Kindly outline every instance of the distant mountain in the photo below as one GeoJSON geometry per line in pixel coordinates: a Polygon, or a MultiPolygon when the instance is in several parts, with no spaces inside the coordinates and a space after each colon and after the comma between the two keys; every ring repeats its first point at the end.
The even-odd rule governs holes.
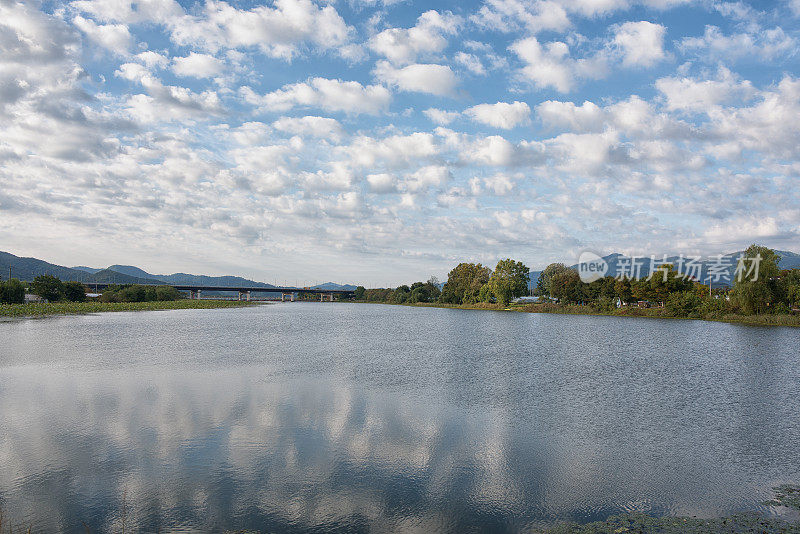
{"type": "Polygon", "coordinates": [[[330,290],[337,290],[354,291],[358,287],[353,285],[347,284],[343,285],[330,282],[312,286],[313,289],[330,290]]]}
{"type": "Polygon", "coordinates": [[[155,279],[161,281],[159,277],[151,274],[139,268],[134,266],[122,265],[112,265],[107,268],[107,270],[142,279],[155,279]]]}
{"type": "Polygon", "coordinates": [[[103,269],[98,268],[94,268],[85,266],[75,266],[70,269],[82,271],[92,274],[93,274],[103,269]]]}
{"type": "Polygon", "coordinates": [[[8,279],[9,275],[9,268],[11,268],[11,276],[21,280],[31,280],[37,276],[47,274],[55,276],[66,281],[88,281],[92,278],[92,274],[87,272],[53,264],[35,258],[25,257],[19,257],[6,252],[0,252],[0,277],[4,280],[8,279]]]}
{"type": "Polygon", "coordinates": [[[162,281],[151,278],[144,278],[121,273],[108,268],[99,271],[91,275],[88,283],[109,283],[122,285],[125,284],[165,284],[162,281]]]}

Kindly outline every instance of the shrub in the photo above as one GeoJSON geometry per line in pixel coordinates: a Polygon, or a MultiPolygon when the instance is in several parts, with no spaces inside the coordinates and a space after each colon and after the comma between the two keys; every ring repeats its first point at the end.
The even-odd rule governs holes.
{"type": "Polygon", "coordinates": [[[18,279],[11,279],[5,282],[0,282],[0,303],[15,304],[24,303],[25,291],[24,285],[18,279]]]}
{"type": "Polygon", "coordinates": [[[71,281],[64,284],[63,294],[65,299],[72,302],[84,302],[86,299],[86,288],[82,283],[78,282],[71,281]]]}

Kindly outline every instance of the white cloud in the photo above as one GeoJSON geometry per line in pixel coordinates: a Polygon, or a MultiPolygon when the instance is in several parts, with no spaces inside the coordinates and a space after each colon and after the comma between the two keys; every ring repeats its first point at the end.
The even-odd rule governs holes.
{"type": "Polygon", "coordinates": [[[169,63],[169,59],[165,55],[150,50],[142,52],[133,57],[147,67],[152,69],[156,67],[161,68],[167,67],[169,63]]]}
{"type": "Polygon", "coordinates": [[[504,196],[510,194],[515,188],[515,180],[507,174],[503,173],[499,173],[484,179],[484,183],[489,190],[493,192],[497,196],[504,196]]]}
{"type": "Polygon", "coordinates": [[[273,123],[273,127],[278,130],[297,135],[314,137],[339,141],[345,134],[344,130],[339,122],[332,118],[313,116],[299,117],[301,118],[286,117],[280,118],[273,123]]]}
{"type": "Polygon", "coordinates": [[[638,22],[626,22],[615,27],[613,41],[621,50],[623,54],[623,66],[634,66],[649,67],[666,57],[664,49],[664,37],[666,29],[664,26],[645,21],[638,22]]]}
{"type": "Polygon", "coordinates": [[[348,44],[351,30],[332,5],[318,6],[310,0],[276,0],[273,7],[259,6],[249,10],[238,9],[223,1],[210,1],[205,3],[202,11],[198,16],[186,15],[170,23],[172,41],[181,46],[191,46],[214,52],[224,48],[257,47],[266,54],[275,57],[289,59],[298,54],[300,46],[305,42],[310,42],[321,49],[337,49],[348,44]]]}
{"type": "Polygon", "coordinates": [[[482,62],[476,55],[463,52],[458,52],[454,57],[455,62],[463,66],[473,73],[481,76],[486,74],[486,70],[482,62]]]}
{"type": "Polygon", "coordinates": [[[461,114],[458,112],[447,111],[439,109],[434,108],[430,108],[423,111],[424,114],[433,122],[440,125],[446,125],[458,118],[461,114]]]}
{"type": "Polygon", "coordinates": [[[380,85],[374,85],[364,86],[357,82],[322,78],[314,78],[304,82],[286,85],[280,89],[261,96],[246,87],[241,90],[247,102],[270,111],[286,111],[296,107],[313,107],[335,112],[344,112],[350,114],[369,114],[376,115],[386,110],[391,100],[391,94],[386,88],[380,85]]]}
{"type": "Polygon", "coordinates": [[[187,57],[174,57],[172,69],[176,75],[184,77],[209,78],[217,76],[223,72],[224,68],[224,63],[218,59],[210,55],[191,52],[187,57]]]}
{"type": "Polygon", "coordinates": [[[435,64],[414,64],[399,68],[395,68],[387,61],[381,61],[376,64],[374,75],[383,82],[397,87],[403,91],[428,93],[441,96],[452,96],[458,81],[455,75],[448,66],[435,64]]]}
{"type": "Polygon", "coordinates": [[[147,22],[169,23],[186,14],[176,0],[79,0],[71,2],[71,6],[83,12],[91,15],[97,20],[108,22],[120,22],[128,24],[147,22]]]}
{"type": "Polygon", "coordinates": [[[72,22],[93,41],[102,47],[118,55],[123,56],[127,55],[132,45],[133,39],[127,26],[123,24],[112,24],[100,25],[89,19],[86,19],[80,16],[76,16],[72,22]]]}
{"type": "Polygon", "coordinates": [[[414,192],[420,192],[432,188],[439,188],[443,186],[452,179],[452,175],[450,171],[446,166],[436,165],[431,165],[423,167],[412,173],[406,179],[405,184],[409,191],[414,192]]]}
{"type": "Polygon", "coordinates": [[[536,112],[541,121],[547,125],[585,132],[602,130],[604,121],[604,111],[591,101],[585,101],[580,107],[571,102],[551,101],[541,102],[536,108],[536,112]]]}
{"type": "Polygon", "coordinates": [[[497,128],[506,129],[511,129],[515,127],[529,122],[530,109],[527,103],[515,101],[512,103],[499,102],[495,104],[482,104],[474,106],[465,110],[464,114],[470,117],[475,121],[484,124],[497,128]]]}
{"type": "Polygon", "coordinates": [[[444,35],[455,34],[461,22],[460,18],[449,12],[442,14],[432,9],[420,15],[415,26],[407,29],[397,28],[391,28],[384,30],[371,38],[368,43],[369,48],[385,57],[396,64],[406,64],[416,62],[418,56],[427,54],[438,53],[444,50],[447,45],[447,41],[444,35]]]}
{"type": "Polygon", "coordinates": [[[198,93],[184,87],[164,85],[160,80],[152,75],[144,66],[134,63],[125,63],[120,66],[115,75],[121,78],[141,84],[147,91],[148,95],[140,94],[130,96],[126,103],[128,114],[138,121],[148,123],[173,120],[205,119],[222,111],[222,104],[216,91],[208,90],[198,93]]]}
{"type": "Polygon", "coordinates": [[[781,27],[770,29],[759,29],[750,33],[739,33],[725,36],[717,26],[706,26],[703,37],[688,37],[681,40],[678,48],[685,53],[695,53],[699,59],[704,61],[713,60],[722,60],[729,61],[741,58],[751,58],[772,59],[778,56],[795,52],[798,46],[798,42],[794,37],[787,35],[781,27]]]}
{"type": "Polygon", "coordinates": [[[417,132],[412,134],[392,136],[380,139],[364,136],[354,139],[351,145],[340,148],[350,159],[353,165],[370,169],[380,165],[395,167],[407,166],[412,163],[418,163],[438,154],[439,150],[432,135],[428,133],[417,132]]]}
{"type": "Polygon", "coordinates": [[[725,104],[735,100],[746,100],[754,94],[754,89],[749,81],[741,81],[729,71],[721,68],[716,79],[699,80],[691,78],[677,78],[671,77],[658,79],[655,84],[656,88],[665,96],[667,109],[700,112],[707,112],[717,106],[725,104]]]}
{"type": "Polygon", "coordinates": [[[602,55],[577,60],[570,57],[569,47],[566,43],[558,41],[550,42],[542,45],[534,36],[514,42],[509,48],[526,64],[520,71],[521,75],[538,87],[543,88],[551,87],[561,92],[570,92],[575,86],[577,79],[584,78],[600,78],[607,75],[607,61],[602,55]]]}
{"type": "Polygon", "coordinates": [[[380,173],[378,174],[371,174],[366,177],[368,183],[371,191],[375,193],[384,194],[393,193],[397,191],[396,183],[396,179],[394,175],[387,173],[380,173]]]}
{"type": "Polygon", "coordinates": [[[562,31],[570,26],[570,22],[564,7],[553,1],[491,0],[487,0],[477,13],[472,17],[473,21],[481,27],[506,32],[510,32],[525,28],[531,33],[536,33],[549,30],[562,31]]]}

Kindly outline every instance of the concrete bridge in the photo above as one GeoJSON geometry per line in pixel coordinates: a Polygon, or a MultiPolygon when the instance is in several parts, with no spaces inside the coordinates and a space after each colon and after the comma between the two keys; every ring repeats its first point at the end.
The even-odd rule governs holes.
{"type": "MultiPolygon", "coordinates": [[[[229,286],[191,285],[159,284],[152,285],[168,285],[180,291],[188,291],[191,299],[200,299],[202,291],[215,291],[234,292],[238,293],[238,300],[251,300],[251,293],[261,292],[262,293],[281,293],[281,301],[287,301],[287,296],[290,301],[295,301],[295,295],[304,294],[320,294],[320,301],[327,299],[332,302],[335,295],[352,296],[355,291],[339,289],[334,290],[304,287],[305,288],[293,287],[273,287],[229,286]]],[[[88,284],[88,286],[98,291],[102,290],[113,284],[105,283],[88,284]]]]}

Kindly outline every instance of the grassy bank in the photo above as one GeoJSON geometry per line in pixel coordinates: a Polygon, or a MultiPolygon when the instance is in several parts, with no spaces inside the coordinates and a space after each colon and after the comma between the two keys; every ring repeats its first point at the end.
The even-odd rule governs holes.
{"type": "Polygon", "coordinates": [[[131,302],[116,303],[96,302],[66,302],[44,303],[14,304],[0,304],[0,317],[34,317],[60,315],[87,314],[105,312],[169,310],[182,309],[202,309],[229,308],[256,305],[252,302],[223,300],[177,300],[173,301],[131,302]]]}
{"type": "Polygon", "coordinates": [[[508,306],[492,303],[479,303],[458,305],[441,303],[396,304],[396,305],[471,310],[512,311],[532,313],[549,313],[575,315],[587,315],[654,318],[667,319],[685,319],[702,320],[742,324],[752,326],[779,326],[800,327],[800,315],[776,314],[750,315],[725,314],[721,315],[701,317],[684,317],[672,315],[664,308],[645,308],[627,307],[611,310],[600,310],[587,305],[565,305],[552,303],[532,304],[512,304],[508,306]]]}

